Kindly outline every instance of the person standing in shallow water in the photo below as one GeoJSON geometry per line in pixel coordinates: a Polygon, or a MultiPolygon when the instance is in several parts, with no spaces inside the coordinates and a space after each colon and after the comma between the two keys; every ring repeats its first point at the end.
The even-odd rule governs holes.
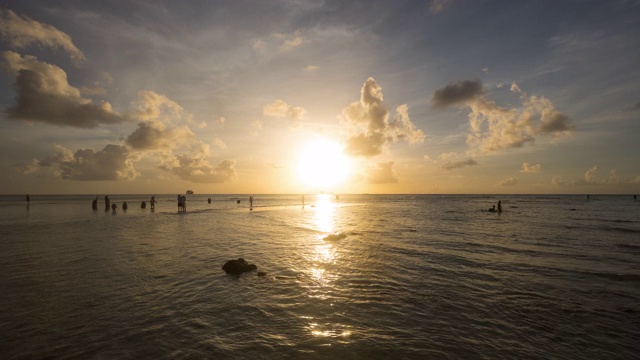
{"type": "Polygon", "coordinates": [[[93,210],[97,210],[98,206],[98,196],[95,196],[97,197],[93,200],[92,204],[92,208],[93,210]]]}
{"type": "Polygon", "coordinates": [[[498,212],[502,212],[501,200],[500,202],[500,200],[498,201],[497,210],[498,212]]]}
{"type": "Polygon", "coordinates": [[[27,193],[26,198],[27,206],[31,205],[30,204],[30,197],[27,193]]]}
{"type": "Polygon", "coordinates": [[[251,195],[249,199],[250,203],[250,210],[252,210],[253,206],[253,198],[251,195]]]}
{"type": "Polygon", "coordinates": [[[151,209],[154,210],[155,208],[156,199],[155,201],[155,195],[153,196],[152,197],[150,201],[151,209]]]}

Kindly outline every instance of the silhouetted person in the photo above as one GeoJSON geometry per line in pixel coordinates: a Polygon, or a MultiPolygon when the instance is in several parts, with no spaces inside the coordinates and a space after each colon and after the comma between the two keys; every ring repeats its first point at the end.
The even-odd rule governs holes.
{"type": "Polygon", "coordinates": [[[93,210],[97,210],[98,206],[98,196],[96,196],[96,197],[92,202],[92,208],[93,210]]]}
{"type": "Polygon", "coordinates": [[[590,195],[587,195],[586,199],[589,200],[590,199],[590,195]]]}
{"type": "Polygon", "coordinates": [[[122,207],[123,211],[126,211],[128,209],[128,205],[127,205],[126,201],[124,201],[122,207]]]}
{"type": "Polygon", "coordinates": [[[211,204],[211,199],[210,196],[208,199],[208,203],[211,204]]]}
{"type": "Polygon", "coordinates": [[[501,201],[498,202],[498,206],[497,208],[498,212],[502,212],[502,210],[501,201]]]}
{"type": "Polygon", "coordinates": [[[152,211],[154,208],[155,210],[155,205],[156,201],[155,199],[155,195],[153,196],[152,197],[150,201],[152,211]]]}
{"type": "Polygon", "coordinates": [[[27,205],[30,205],[30,197],[27,193],[26,198],[27,205]]]}
{"type": "Polygon", "coordinates": [[[253,205],[253,198],[251,195],[249,199],[250,203],[250,209],[251,211],[253,207],[252,203],[253,205]]]}
{"type": "Polygon", "coordinates": [[[141,205],[141,209],[146,209],[146,202],[144,201],[142,201],[141,205]]]}
{"type": "Polygon", "coordinates": [[[634,200],[637,200],[637,196],[635,194],[634,196],[634,200]]]}
{"type": "Polygon", "coordinates": [[[488,209],[489,212],[495,212],[496,210],[496,206],[494,205],[493,204],[492,208],[488,209]]]}
{"type": "Polygon", "coordinates": [[[110,201],[108,196],[106,196],[104,197],[105,205],[105,211],[108,211],[110,207],[110,201]]]}
{"type": "Polygon", "coordinates": [[[116,212],[117,206],[115,203],[111,205],[112,213],[115,214],[116,212]]]}

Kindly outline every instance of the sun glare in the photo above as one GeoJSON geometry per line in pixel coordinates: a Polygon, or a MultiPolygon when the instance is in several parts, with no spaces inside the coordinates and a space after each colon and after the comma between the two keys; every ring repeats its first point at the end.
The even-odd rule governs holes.
{"type": "Polygon", "coordinates": [[[348,174],[349,164],[347,156],[344,154],[342,146],[337,142],[327,139],[317,139],[305,144],[303,148],[298,161],[297,170],[299,179],[306,185],[321,188],[318,190],[325,190],[340,183],[345,180],[348,174]]]}

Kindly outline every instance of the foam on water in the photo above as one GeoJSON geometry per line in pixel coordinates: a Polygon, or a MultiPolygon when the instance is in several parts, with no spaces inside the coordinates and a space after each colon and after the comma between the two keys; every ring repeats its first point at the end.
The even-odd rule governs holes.
{"type": "Polygon", "coordinates": [[[308,197],[303,207],[298,196],[254,196],[254,211],[248,211],[248,196],[188,196],[187,213],[178,213],[175,195],[159,196],[155,211],[138,207],[151,196],[111,196],[113,202],[130,204],[127,212],[91,211],[92,196],[33,196],[28,210],[20,197],[0,199],[0,290],[4,294],[0,299],[0,355],[4,358],[310,358],[562,358],[573,359],[635,358],[640,334],[640,237],[640,203],[621,196],[595,197],[589,202],[578,196],[512,196],[503,199],[503,214],[482,213],[499,199],[485,196],[394,196],[352,195],[308,197]],[[221,268],[226,260],[242,257],[268,274],[262,278],[250,273],[240,276],[227,276],[221,268]]]}

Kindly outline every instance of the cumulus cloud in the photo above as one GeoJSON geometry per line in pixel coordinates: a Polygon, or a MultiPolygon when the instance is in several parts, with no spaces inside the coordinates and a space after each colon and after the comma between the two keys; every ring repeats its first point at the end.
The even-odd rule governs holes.
{"type": "Polygon", "coordinates": [[[511,148],[521,147],[528,143],[533,143],[537,137],[546,135],[556,138],[570,134],[574,129],[569,117],[556,110],[554,104],[546,97],[527,96],[514,81],[511,86],[511,91],[520,95],[521,107],[515,108],[505,108],[486,98],[482,84],[478,81],[462,81],[450,84],[435,92],[432,99],[433,106],[442,108],[454,105],[469,108],[470,132],[467,137],[467,144],[480,150],[485,153],[489,153],[511,148]]]}
{"type": "Polygon", "coordinates": [[[525,162],[525,163],[522,164],[522,167],[520,171],[522,173],[539,173],[541,169],[541,165],[539,164],[530,164],[525,162]]]}
{"type": "Polygon", "coordinates": [[[156,151],[161,152],[173,151],[181,146],[202,147],[203,143],[195,137],[194,133],[190,129],[187,124],[193,122],[192,115],[185,111],[180,105],[169,99],[165,96],[151,91],[142,91],[138,93],[139,99],[137,103],[137,109],[130,115],[140,121],[136,130],[125,139],[125,143],[133,149],[142,152],[156,151]]]}
{"type": "MultiPolygon", "coordinates": [[[[615,185],[620,184],[621,180],[617,173],[615,169],[610,170],[607,176],[603,177],[599,176],[600,170],[600,166],[595,165],[586,171],[581,179],[577,179],[569,181],[565,181],[561,178],[555,175],[552,179],[552,184],[559,186],[592,186],[615,185]]],[[[629,182],[633,184],[633,180],[629,182]]]]}
{"type": "Polygon", "coordinates": [[[46,159],[39,161],[40,166],[54,166],[57,168],[53,175],[65,180],[90,181],[106,181],[132,180],[140,174],[134,169],[129,150],[124,146],[109,144],[99,151],[90,148],[77,150],[74,154],[70,149],[57,145],[55,155],[46,159]]]}
{"type": "Polygon", "coordinates": [[[296,106],[292,106],[288,104],[282,99],[277,99],[271,104],[265,105],[263,108],[263,114],[267,116],[276,117],[284,117],[290,120],[295,121],[304,119],[306,116],[306,111],[304,108],[296,106]]]}
{"type": "Polygon", "coordinates": [[[106,102],[95,104],[90,100],[82,97],[78,89],[69,85],[66,73],[59,67],[39,61],[33,56],[22,56],[14,52],[7,51],[0,53],[1,66],[6,72],[14,77],[14,88],[17,94],[16,99],[16,104],[7,109],[8,119],[40,122],[60,126],[67,126],[81,128],[94,128],[101,124],[112,124],[124,121],[123,117],[113,111],[110,103],[106,102]]]}
{"type": "Polygon", "coordinates": [[[158,167],[177,176],[181,179],[197,183],[218,183],[231,182],[237,180],[237,172],[235,168],[235,161],[231,160],[225,160],[214,166],[201,154],[187,154],[183,155],[177,155],[164,159],[164,162],[158,167]]]}
{"type": "Polygon", "coordinates": [[[466,81],[459,81],[450,83],[444,87],[435,91],[431,100],[432,105],[436,108],[444,108],[453,105],[465,104],[481,97],[485,92],[483,84],[479,81],[464,80],[466,81]]]}
{"type": "MultiPolygon", "coordinates": [[[[139,120],[138,127],[125,139],[125,143],[133,150],[142,156],[154,156],[157,160],[157,167],[184,180],[201,183],[218,183],[236,180],[235,160],[224,160],[216,166],[212,165],[209,159],[211,155],[211,144],[218,149],[223,149],[227,146],[221,139],[214,139],[210,145],[197,138],[188,125],[194,123],[193,116],[177,103],[163,95],[150,91],[140,91],[137,107],[130,116],[134,117],[139,120]]],[[[224,117],[220,120],[224,124],[224,117]]]]}
{"type": "Polygon", "coordinates": [[[500,186],[513,186],[517,184],[518,182],[516,178],[511,177],[506,179],[505,179],[498,183],[497,185],[500,186]]]}
{"type": "Polygon", "coordinates": [[[369,157],[380,154],[385,146],[399,140],[403,140],[411,144],[420,143],[424,141],[425,134],[413,124],[408,113],[408,106],[403,104],[397,107],[394,115],[391,121],[389,113],[383,101],[382,89],[372,77],[365,81],[361,91],[360,101],[352,103],[342,111],[342,118],[348,123],[355,126],[355,134],[348,138],[346,142],[346,150],[350,155],[369,157]]]}
{"type": "Polygon", "coordinates": [[[84,54],[74,45],[70,36],[54,27],[50,25],[42,23],[25,16],[20,16],[9,10],[2,10],[0,13],[0,37],[13,47],[22,49],[34,44],[54,48],[60,48],[66,51],[69,55],[74,64],[79,65],[86,61],[84,54]]]}
{"type": "Polygon", "coordinates": [[[390,161],[391,162],[385,162],[377,163],[375,167],[370,167],[367,171],[366,177],[369,184],[397,183],[399,182],[393,170],[394,162],[390,161]]]}

